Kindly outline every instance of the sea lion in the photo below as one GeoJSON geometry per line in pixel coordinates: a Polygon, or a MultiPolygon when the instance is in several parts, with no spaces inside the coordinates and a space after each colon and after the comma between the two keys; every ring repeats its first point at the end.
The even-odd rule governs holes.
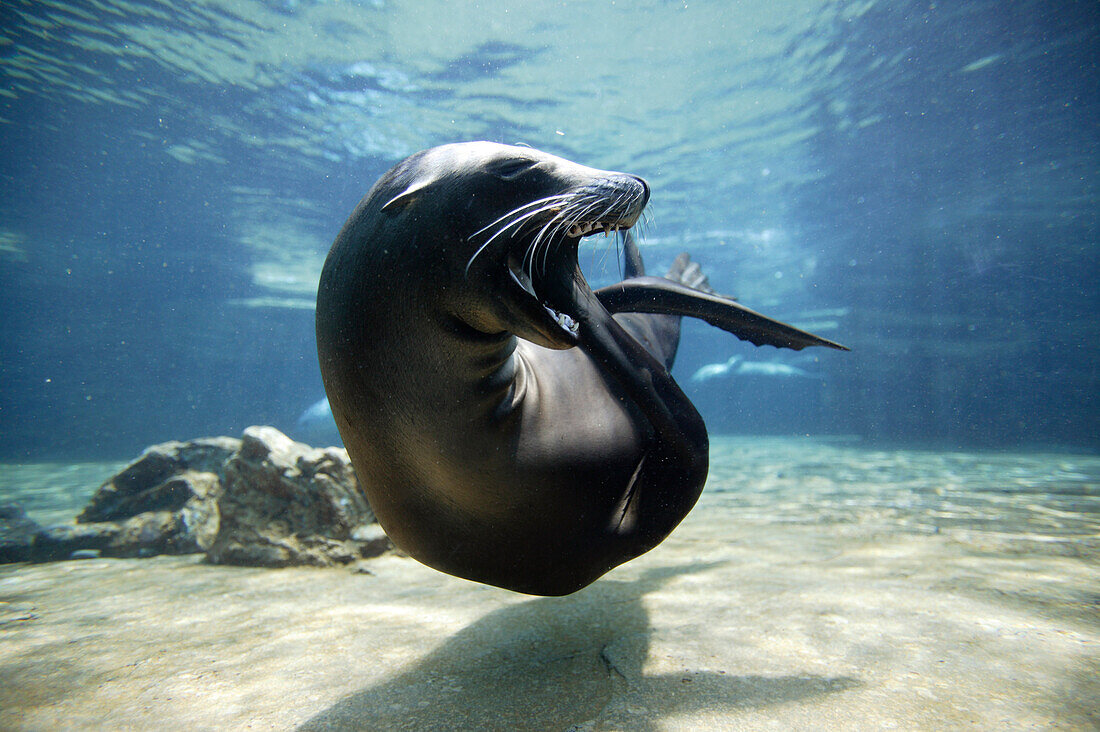
{"type": "Polygon", "coordinates": [[[685,256],[676,262],[671,279],[645,276],[637,249],[627,240],[625,281],[593,293],[576,259],[580,238],[592,232],[630,229],[639,218],[651,192],[639,177],[585,167],[530,148],[475,142],[440,146],[412,155],[383,175],[352,212],[327,257],[319,283],[316,322],[320,368],[336,423],[380,524],[397,546],[424,564],[456,576],[529,594],[564,595],[588,585],[612,568],[655,547],[695,505],[708,473],[708,436],[701,417],[668,373],[679,339],[679,316],[699,317],[752,342],[798,349],[811,345],[843,347],[755,313],[729,299],[684,283],[700,280],[685,256]]]}
{"type": "Polygon", "coordinates": [[[741,355],[734,355],[724,362],[706,364],[695,371],[689,379],[694,382],[703,382],[719,378],[733,376],[758,376],[788,378],[824,379],[820,374],[812,373],[793,365],[775,361],[746,361],[741,355]]]}

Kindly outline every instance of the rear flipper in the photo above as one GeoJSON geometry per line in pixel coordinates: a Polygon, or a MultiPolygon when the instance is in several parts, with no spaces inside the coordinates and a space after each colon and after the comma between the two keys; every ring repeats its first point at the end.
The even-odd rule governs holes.
{"type": "MultiPolygon", "coordinates": [[[[704,293],[717,294],[715,290],[709,285],[709,280],[698,263],[692,261],[688,253],[684,252],[677,256],[665,277],[667,280],[685,285],[690,288],[704,293]]],[[[737,298],[726,298],[735,300],[737,298]]]]}
{"type": "MultiPolygon", "coordinates": [[[[699,275],[707,291],[685,284],[682,274],[680,283],[665,278],[644,276],[631,279],[597,290],[595,294],[610,313],[631,312],[674,315],[698,318],[758,346],[768,345],[799,350],[809,346],[822,346],[839,350],[850,350],[844,346],[767,317],[710,290],[700,270],[699,275]]],[[[680,272],[687,273],[689,267],[695,264],[685,262],[680,272]]],[[[677,271],[675,263],[670,275],[677,271]]],[[[683,254],[676,262],[687,258],[683,254]]]]}
{"type": "MultiPolygon", "coordinates": [[[[700,265],[691,260],[689,255],[685,252],[677,256],[664,279],[681,283],[693,289],[709,293],[715,293],[700,265]]],[[[621,244],[623,249],[624,271],[624,276],[626,280],[644,277],[646,273],[643,260],[639,249],[630,230],[619,231],[621,244]]]]}

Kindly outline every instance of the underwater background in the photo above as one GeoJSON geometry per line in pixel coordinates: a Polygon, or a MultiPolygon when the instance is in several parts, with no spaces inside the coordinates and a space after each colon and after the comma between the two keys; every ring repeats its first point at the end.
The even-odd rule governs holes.
{"type": "MultiPolygon", "coordinates": [[[[1100,4],[1048,0],[641,2],[323,2],[32,2],[13,0],[0,7],[0,314],[0,460],[125,460],[153,442],[239,432],[249,424],[271,424],[305,441],[325,442],[303,411],[323,397],[313,336],[314,287],[328,247],[351,209],[382,172],[417,149],[472,138],[527,144],[588,165],[643,175],[653,190],[640,243],[655,273],[686,249],[703,265],[716,289],[755,309],[849,345],[852,353],[786,353],[751,346],[698,322],[687,323],[675,374],[716,434],[846,436],[874,446],[1096,450],[1100,360],[1098,236],[1100,4]],[[732,366],[707,378],[690,378],[708,364],[732,366]]],[[[597,284],[618,278],[614,239],[593,236],[582,249],[582,265],[597,284]]]]}
{"type": "MultiPolygon", "coordinates": [[[[272,0],[3,0],[0,15],[0,729],[505,729],[509,730],[972,729],[1100,729],[1100,680],[1100,2],[1048,0],[272,0]],[[342,452],[294,445],[265,424],[313,446],[338,443],[318,370],[314,330],[316,283],[329,246],[352,209],[380,175],[411,152],[474,138],[529,145],[586,165],[644,176],[653,192],[637,237],[651,274],[688,250],[717,289],[749,307],[851,347],[851,352],[757,348],[701,322],[685,320],[674,376],[705,418],[711,435],[709,480],[696,508],[662,544],[569,597],[539,599],[447,576],[394,551],[349,555],[330,568],[218,560],[219,542],[240,534],[239,484],[272,509],[259,517],[299,542],[291,521],[327,507],[324,490],[282,495],[286,482],[240,478],[260,434],[280,448],[254,464],[267,475],[298,477],[342,452]],[[213,468],[189,463],[190,491],[146,468],[176,450],[215,454],[236,450],[213,468]],[[88,514],[121,484],[147,500],[111,522],[88,514]]],[[[592,235],[582,245],[580,264],[596,287],[620,278],[617,238],[592,235]]],[[[340,544],[387,542],[365,523],[340,544]]]]}

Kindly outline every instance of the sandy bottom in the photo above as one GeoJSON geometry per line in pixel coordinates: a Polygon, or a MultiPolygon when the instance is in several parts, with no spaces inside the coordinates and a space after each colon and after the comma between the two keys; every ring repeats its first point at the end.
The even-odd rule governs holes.
{"type": "MultiPolygon", "coordinates": [[[[531,598],[454,579],[393,555],[368,562],[370,574],[314,569],[261,570],[206,566],[196,557],[82,561],[0,567],[0,727],[7,729],[521,729],[554,730],[993,728],[1097,729],[1100,718],[1100,460],[1094,456],[878,452],[823,441],[714,439],[709,487],[694,512],[661,547],[567,598],[531,598]]],[[[66,489],[73,514],[112,466],[1,466],[0,492],[38,499],[38,519],[66,514],[56,474],[96,473],[84,493],[66,489]]]]}

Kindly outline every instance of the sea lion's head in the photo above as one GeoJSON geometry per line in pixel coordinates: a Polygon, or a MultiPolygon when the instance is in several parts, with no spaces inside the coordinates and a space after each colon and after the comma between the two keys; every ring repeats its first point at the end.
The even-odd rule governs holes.
{"type": "Polygon", "coordinates": [[[472,142],[440,146],[413,155],[388,172],[371,192],[381,218],[401,220],[399,230],[416,232],[418,245],[431,245],[453,277],[446,287],[453,314],[483,333],[510,332],[544,347],[562,349],[577,345],[579,323],[587,314],[574,289],[591,293],[576,262],[579,239],[591,233],[624,230],[636,224],[649,197],[649,187],[640,177],[586,167],[534,149],[486,142],[472,142]]]}

